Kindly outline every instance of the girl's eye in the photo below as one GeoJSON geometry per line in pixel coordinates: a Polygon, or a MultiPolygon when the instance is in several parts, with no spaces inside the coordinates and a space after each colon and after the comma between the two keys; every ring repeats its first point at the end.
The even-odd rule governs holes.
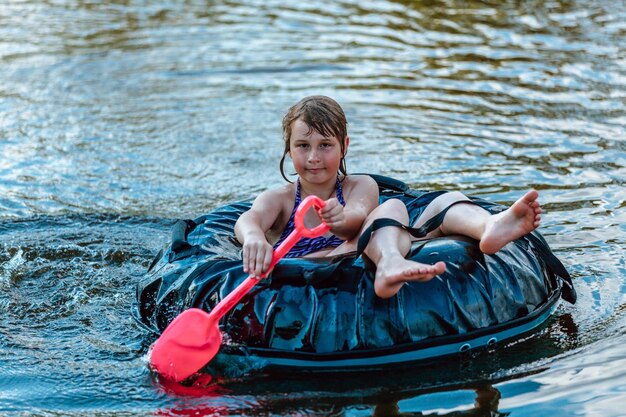
{"type": "Polygon", "coordinates": [[[309,145],[305,143],[299,143],[301,144],[297,144],[296,147],[301,148],[307,148],[309,145]]]}
{"type": "Polygon", "coordinates": [[[332,144],[330,143],[322,143],[320,146],[323,148],[327,148],[332,147],[332,144]]]}

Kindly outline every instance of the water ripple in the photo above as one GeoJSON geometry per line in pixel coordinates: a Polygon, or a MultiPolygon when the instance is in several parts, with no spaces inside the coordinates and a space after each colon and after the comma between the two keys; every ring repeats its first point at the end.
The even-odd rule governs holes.
{"type": "MultiPolygon", "coordinates": [[[[520,357],[536,346],[546,357],[517,368],[515,359],[502,364],[501,378],[510,378],[557,364],[555,371],[502,386],[505,408],[523,413],[541,406],[558,408],[570,388],[589,413],[610,415],[621,398],[618,388],[623,375],[606,371],[608,360],[620,361],[609,336],[623,340],[625,278],[626,78],[623,42],[626,35],[626,9],[620,1],[474,1],[432,0],[420,2],[381,0],[316,2],[252,1],[206,2],[104,2],[23,0],[0,6],[0,308],[1,412],[49,415],[175,413],[186,408],[155,388],[141,357],[147,344],[127,315],[133,286],[165,241],[173,218],[193,218],[221,204],[250,198],[265,189],[283,183],[277,168],[282,145],[280,120],[288,106],[307,94],[333,95],[345,108],[350,124],[349,172],[387,173],[422,189],[458,189],[502,203],[511,203],[525,188],[538,188],[544,209],[543,234],[574,275],[580,298],[576,307],[562,307],[546,334],[512,349],[520,357]],[[597,400],[584,398],[574,374],[597,386],[597,400]]],[[[225,413],[328,413],[374,413],[376,400],[365,402],[347,394],[325,394],[336,408],[317,409],[319,387],[312,386],[291,403],[279,400],[294,389],[276,386],[275,392],[249,397],[243,387],[219,403],[225,413]]],[[[422,403],[409,378],[400,411],[418,413],[422,403]]],[[[448,404],[435,413],[455,408],[448,404]]],[[[374,389],[369,398],[382,395],[374,389]]]]}

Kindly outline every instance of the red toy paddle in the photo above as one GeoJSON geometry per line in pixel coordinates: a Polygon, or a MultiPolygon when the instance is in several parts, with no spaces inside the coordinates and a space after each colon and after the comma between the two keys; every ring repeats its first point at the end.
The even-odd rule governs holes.
{"type": "MultiPolygon", "coordinates": [[[[185,379],[195,373],[205,365],[218,353],[222,340],[222,335],[218,327],[219,321],[224,315],[238,303],[261,278],[265,278],[267,272],[260,277],[249,276],[234,290],[217,304],[210,313],[197,308],[191,308],[183,312],[171,322],[154,344],[150,358],[151,366],[160,374],[177,382],[185,379]]],[[[330,229],[324,222],[312,229],[307,229],[304,224],[304,215],[313,206],[320,209],[325,206],[325,202],[316,196],[307,196],[297,208],[294,221],[295,228],[274,252],[268,271],[272,270],[276,263],[285,256],[294,245],[303,237],[311,238],[321,236],[330,229]]]]}

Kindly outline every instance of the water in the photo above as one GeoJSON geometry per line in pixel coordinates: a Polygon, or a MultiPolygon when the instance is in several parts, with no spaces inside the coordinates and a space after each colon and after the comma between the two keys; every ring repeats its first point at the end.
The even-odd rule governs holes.
{"type": "Polygon", "coordinates": [[[343,415],[352,417],[394,415],[623,416],[626,397],[626,192],[624,186],[626,175],[626,6],[623,1],[595,0],[514,1],[470,0],[288,2],[256,1],[117,2],[8,0],[0,6],[0,415],[22,416],[265,415],[343,415]],[[151,338],[134,324],[129,314],[135,284],[166,241],[173,219],[195,217],[228,202],[246,199],[282,182],[277,166],[282,146],[280,120],[287,107],[308,94],[327,94],[341,102],[350,121],[349,171],[387,174],[424,189],[455,189],[507,204],[530,186],[540,190],[545,213],[542,232],[574,277],[580,300],[575,306],[562,304],[544,331],[494,354],[436,369],[404,369],[384,375],[339,375],[298,377],[290,375],[226,375],[208,390],[175,392],[148,373],[145,354],[151,338]]]}

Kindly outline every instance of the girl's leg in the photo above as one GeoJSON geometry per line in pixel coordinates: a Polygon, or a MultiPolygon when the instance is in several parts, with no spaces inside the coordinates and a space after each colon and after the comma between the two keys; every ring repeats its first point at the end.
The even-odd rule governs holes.
{"type": "MultiPolygon", "coordinates": [[[[405,259],[411,247],[411,236],[404,230],[397,227],[385,227],[375,231],[372,235],[371,239],[364,252],[376,264],[375,291],[380,298],[387,298],[395,295],[406,281],[427,281],[445,271],[445,265],[442,261],[432,265],[423,264],[405,259]]],[[[390,218],[398,221],[403,224],[408,224],[408,214],[403,201],[392,199],[382,204],[370,213],[364,225],[363,230],[369,226],[376,218],[390,218]]]]}
{"type": "MultiPolygon", "coordinates": [[[[479,247],[483,253],[492,254],[497,252],[508,243],[533,231],[539,226],[541,218],[541,212],[537,191],[530,190],[505,211],[492,215],[482,208],[473,204],[458,204],[450,208],[444,218],[442,225],[427,237],[434,237],[444,235],[457,234],[464,235],[480,241],[479,247]]],[[[443,210],[453,202],[470,200],[460,192],[450,192],[435,198],[427,207],[413,227],[419,227],[430,218],[443,210]]]]}
{"type": "MultiPolygon", "coordinates": [[[[532,231],[539,225],[541,209],[537,200],[538,196],[537,192],[533,190],[528,192],[508,209],[500,213],[493,215],[478,206],[471,204],[457,204],[448,210],[440,227],[425,237],[430,238],[451,234],[459,234],[471,237],[480,241],[480,249],[485,253],[494,253],[510,242],[532,231]]],[[[438,262],[433,265],[419,263],[405,258],[410,249],[412,239],[408,232],[398,227],[383,227],[374,232],[364,252],[376,264],[375,291],[380,298],[387,298],[396,294],[406,281],[428,281],[446,270],[444,262],[438,262]]],[[[406,225],[409,220],[406,207],[401,200],[390,199],[373,210],[366,220],[362,229],[365,230],[375,219],[390,218],[406,225]]],[[[451,192],[438,197],[429,204],[413,227],[418,227],[456,201],[470,200],[460,192],[451,192]]],[[[328,255],[333,255],[356,250],[356,240],[341,245],[328,255]]]]}
{"type": "MultiPolygon", "coordinates": [[[[428,234],[425,238],[431,238],[454,234],[459,234],[471,237],[480,241],[486,220],[490,213],[484,209],[474,204],[457,204],[449,209],[445,216],[442,224],[436,229],[428,234]]],[[[412,227],[420,227],[431,218],[438,214],[451,204],[460,201],[469,201],[471,200],[459,191],[445,193],[437,197],[430,203],[426,207],[423,212],[412,227]]]]}

